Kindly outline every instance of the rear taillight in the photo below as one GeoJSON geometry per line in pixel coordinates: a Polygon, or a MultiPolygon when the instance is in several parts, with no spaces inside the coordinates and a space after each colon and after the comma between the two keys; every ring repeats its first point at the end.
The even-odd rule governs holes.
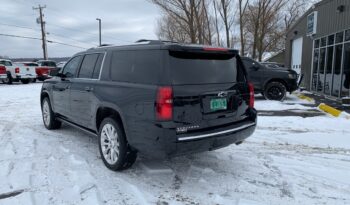
{"type": "Polygon", "coordinates": [[[15,73],[19,73],[20,69],[19,71],[19,68],[15,68],[15,73]]]}
{"type": "Polygon", "coordinates": [[[172,119],[173,111],[173,91],[171,87],[159,87],[158,89],[156,107],[156,114],[157,120],[170,120],[172,119]]]}
{"type": "Polygon", "coordinates": [[[254,96],[254,85],[251,83],[247,84],[249,85],[249,97],[250,95],[249,102],[249,106],[250,108],[254,108],[254,99],[255,101],[254,96]]]}
{"type": "Polygon", "coordinates": [[[0,74],[6,74],[6,67],[4,66],[0,66],[0,74]]]}

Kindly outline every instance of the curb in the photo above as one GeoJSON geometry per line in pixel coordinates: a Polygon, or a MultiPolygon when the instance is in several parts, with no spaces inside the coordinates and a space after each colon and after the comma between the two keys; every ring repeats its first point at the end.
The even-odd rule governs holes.
{"type": "Polygon", "coordinates": [[[304,95],[300,94],[296,96],[298,97],[298,98],[309,101],[310,102],[314,102],[314,99],[304,95]]]}
{"type": "Polygon", "coordinates": [[[317,107],[321,110],[325,112],[334,116],[335,117],[339,117],[341,114],[343,112],[337,109],[327,105],[323,103],[322,103],[317,107]]]}
{"type": "MultiPolygon", "coordinates": [[[[322,103],[317,106],[318,109],[335,117],[338,117],[343,116],[347,119],[350,119],[350,115],[342,111],[328,105],[323,103],[322,103]]],[[[309,97],[302,94],[300,94],[296,96],[302,100],[306,100],[310,102],[315,102],[315,100],[314,99],[309,97]]]]}

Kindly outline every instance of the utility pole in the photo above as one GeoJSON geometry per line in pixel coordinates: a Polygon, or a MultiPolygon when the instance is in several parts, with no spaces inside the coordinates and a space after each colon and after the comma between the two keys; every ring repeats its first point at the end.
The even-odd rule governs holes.
{"type": "Polygon", "coordinates": [[[101,19],[100,18],[96,18],[97,21],[99,21],[99,46],[101,46],[102,45],[101,40],[101,19]]]}
{"type": "Polygon", "coordinates": [[[45,6],[47,5],[41,6],[40,3],[38,7],[33,7],[33,10],[39,10],[40,17],[37,20],[38,25],[40,22],[41,26],[42,40],[43,56],[45,61],[46,60],[48,59],[47,49],[46,38],[45,26],[45,22],[43,18],[44,17],[43,13],[43,9],[47,7],[45,6]]]}

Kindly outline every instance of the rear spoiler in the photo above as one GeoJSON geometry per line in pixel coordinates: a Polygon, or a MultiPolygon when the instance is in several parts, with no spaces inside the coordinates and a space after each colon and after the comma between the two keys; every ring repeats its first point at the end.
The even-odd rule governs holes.
{"type": "Polygon", "coordinates": [[[226,54],[228,53],[233,54],[237,54],[239,53],[238,50],[233,49],[229,48],[220,47],[206,46],[193,45],[189,44],[190,45],[185,44],[187,45],[172,45],[168,47],[169,51],[177,51],[186,52],[205,53],[218,53],[226,54]]]}
{"type": "Polygon", "coordinates": [[[188,59],[210,59],[225,60],[230,59],[238,55],[238,51],[233,49],[223,48],[209,47],[189,46],[172,46],[168,49],[170,55],[177,58],[188,59]]]}

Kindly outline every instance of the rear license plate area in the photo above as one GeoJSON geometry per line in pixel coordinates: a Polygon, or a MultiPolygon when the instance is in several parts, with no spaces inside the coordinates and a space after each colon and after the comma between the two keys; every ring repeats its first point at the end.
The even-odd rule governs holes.
{"type": "Polygon", "coordinates": [[[227,99],[225,98],[215,98],[210,100],[210,111],[214,112],[217,111],[223,110],[227,110],[227,99]]]}

